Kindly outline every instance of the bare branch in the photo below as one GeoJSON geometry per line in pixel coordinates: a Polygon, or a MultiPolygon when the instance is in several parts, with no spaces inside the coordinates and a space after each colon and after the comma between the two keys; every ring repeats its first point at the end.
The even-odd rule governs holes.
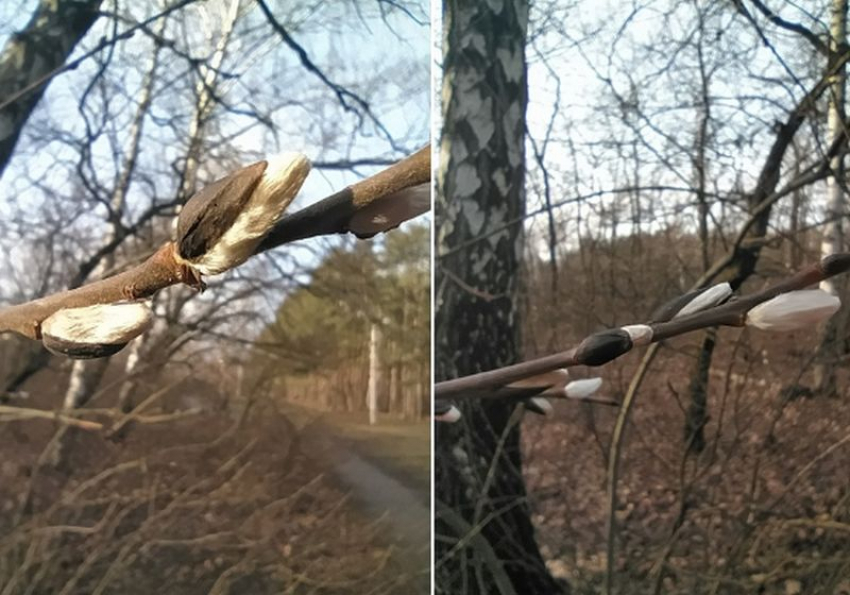
{"type": "MultiPolygon", "coordinates": [[[[488,398],[504,396],[503,390],[497,390],[513,382],[558,369],[582,365],[603,365],[630,351],[635,344],[630,341],[624,345],[614,345],[612,339],[627,334],[622,328],[606,330],[587,337],[576,347],[559,353],[488,371],[435,384],[434,398],[488,398]]],[[[755,307],[781,294],[803,289],[835,275],[850,271],[850,252],[833,255],[807,267],[791,277],[763,290],[696,313],[666,321],[650,322],[647,326],[652,330],[651,342],[657,342],[693,331],[719,325],[728,326],[745,326],[748,313],[755,307]]],[[[540,386],[531,394],[526,394],[530,389],[517,390],[516,398],[526,398],[544,391],[549,386],[540,386]]]]}

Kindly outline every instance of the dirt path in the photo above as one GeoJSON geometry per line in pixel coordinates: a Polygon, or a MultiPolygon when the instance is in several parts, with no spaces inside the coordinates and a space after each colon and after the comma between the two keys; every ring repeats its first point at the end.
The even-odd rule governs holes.
{"type": "Polygon", "coordinates": [[[301,428],[301,439],[303,447],[306,451],[313,453],[333,470],[335,477],[343,488],[349,491],[354,501],[368,517],[384,524],[387,543],[395,548],[393,559],[398,572],[415,578],[398,591],[399,595],[430,593],[430,554],[431,530],[429,494],[405,484],[401,478],[380,467],[373,461],[357,452],[357,444],[353,441],[338,437],[332,428],[317,418],[301,428]]]}

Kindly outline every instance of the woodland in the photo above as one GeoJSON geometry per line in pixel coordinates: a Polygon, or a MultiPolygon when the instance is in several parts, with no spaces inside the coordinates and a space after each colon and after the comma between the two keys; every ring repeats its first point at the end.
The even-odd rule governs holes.
{"type": "MultiPolygon", "coordinates": [[[[70,359],[44,349],[38,328],[0,336],[0,594],[90,594],[361,593],[427,592],[427,569],[421,558],[402,557],[379,512],[362,507],[335,475],[327,427],[306,423],[303,410],[365,412],[370,369],[383,420],[415,420],[427,411],[428,217],[366,242],[319,225],[298,230],[304,240],[258,254],[225,274],[192,281],[194,288],[175,283],[150,297],[151,327],[114,356],[97,359],[70,359]]],[[[428,142],[428,9],[417,2],[281,2],[274,0],[186,0],[150,2],[32,0],[0,3],[0,319],[22,304],[136,270],[178,235],[181,210],[199,190],[241,168],[286,151],[304,152],[313,168],[289,211],[297,211],[358,183],[422,149],[428,142]]]]}
{"type": "Polygon", "coordinates": [[[436,200],[436,398],[458,408],[459,422],[438,424],[436,439],[436,580],[439,593],[802,594],[850,593],[848,450],[848,343],[846,274],[823,280],[821,287],[844,303],[830,320],[780,332],[707,324],[645,346],[634,343],[594,366],[575,365],[575,347],[610,330],[658,321],[653,312],[688,292],[728,283],[734,300],[757,294],[806,270],[819,270],[824,255],[846,252],[847,128],[845,83],[847,2],[708,1],[588,2],[576,1],[467,6],[449,1],[443,5],[441,167],[436,200]],[[602,378],[597,396],[583,401],[548,391],[548,402],[528,401],[529,389],[506,379],[514,363],[569,362],[569,379],[602,378]]]}

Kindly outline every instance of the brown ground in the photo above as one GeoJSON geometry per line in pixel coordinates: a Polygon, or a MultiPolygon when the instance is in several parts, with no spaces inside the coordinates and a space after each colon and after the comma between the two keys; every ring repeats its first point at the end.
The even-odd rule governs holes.
{"type": "MultiPolygon", "coordinates": [[[[616,517],[618,529],[615,587],[616,593],[739,594],[761,593],[845,595],[850,593],[850,392],[847,370],[841,371],[839,398],[790,394],[787,386],[810,383],[809,359],[812,351],[805,334],[781,335],[725,329],[721,331],[712,371],[706,450],[698,456],[683,457],[683,425],[688,383],[699,337],[681,338],[662,351],[640,392],[623,451],[616,517]]],[[[608,514],[605,486],[607,448],[617,409],[561,402],[552,421],[528,416],[524,425],[528,488],[539,536],[551,571],[570,582],[575,593],[601,593],[605,570],[608,514]]],[[[603,394],[622,397],[642,352],[599,371],[586,370],[587,374],[604,376],[603,394]]]]}
{"type": "MultiPolygon", "coordinates": [[[[304,447],[306,437],[271,406],[258,406],[240,427],[226,412],[208,412],[176,421],[135,426],[121,443],[105,440],[99,433],[74,429],[67,435],[64,462],[60,469],[37,462],[58,427],[50,420],[0,422],[0,594],[136,594],[167,593],[171,595],[304,593],[327,594],[414,593],[411,586],[423,576],[400,562],[385,520],[358,504],[336,475],[333,461],[304,447]]],[[[35,399],[26,406],[46,406],[35,399]]]]}

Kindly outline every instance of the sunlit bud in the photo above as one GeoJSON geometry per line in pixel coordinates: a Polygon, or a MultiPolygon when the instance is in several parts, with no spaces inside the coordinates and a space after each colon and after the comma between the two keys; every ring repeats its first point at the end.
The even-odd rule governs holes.
{"type": "Polygon", "coordinates": [[[812,326],[828,318],[838,310],[841,304],[840,299],[820,289],[787,292],[777,296],[751,309],[747,315],[746,324],[765,330],[778,331],[791,331],[812,326]]]}
{"type": "Polygon", "coordinates": [[[152,323],[152,312],[145,304],[138,302],[126,303],[106,304],[59,310],[44,320],[41,326],[42,341],[46,348],[54,353],[78,359],[89,359],[109,356],[121,350],[127,343],[147,330],[152,323]]]}
{"type": "Polygon", "coordinates": [[[530,411],[544,416],[548,416],[553,412],[553,408],[548,399],[541,397],[534,397],[525,401],[524,404],[525,408],[530,411]]]}
{"type": "Polygon", "coordinates": [[[575,355],[577,363],[590,366],[598,366],[610,362],[631,349],[633,345],[630,334],[625,330],[619,328],[610,329],[596,333],[584,339],[578,347],[575,355]]]}
{"type": "Polygon", "coordinates": [[[651,322],[666,322],[675,318],[695,313],[713,307],[722,303],[732,294],[731,286],[727,283],[722,283],[706,289],[695,290],[677,297],[660,306],[651,316],[651,322]]]}
{"type": "Polygon", "coordinates": [[[290,151],[246,167],[204,188],[189,199],[181,211],[178,221],[176,242],[178,256],[200,274],[209,275],[219,274],[243,263],[251,256],[262,239],[279,220],[284,211],[298,193],[310,170],[310,161],[300,153],[290,151]]]}
{"type": "Polygon", "coordinates": [[[628,325],[620,328],[621,330],[626,331],[630,338],[633,346],[644,345],[648,344],[652,341],[653,332],[651,326],[640,324],[628,325]]]}
{"type": "Polygon", "coordinates": [[[595,377],[597,378],[591,378],[571,381],[563,391],[567,398],[576,399],[584,399],[593,395],[602,386],[602,378],[595,377]]]}
{"type": "Polygon", "coordinates": [[[372,202],[357,211],[352,217],[348,225],[350,231],[360,238],[367,238],[392,229],[404,222],[429,211],[431,204],[431,183],[424,183],[404,189],[372,202]]]}
{"type": "Polygon", "coordinates": [[[722,303],[730,297],[733,291],[729,283],[725,282],[713,286],[705,290],[700,293],[683,307],[679,312],[675,314],[674,318],[682,317],[714,307],[722,303]]]}
{"type": "Polygon", "coordinates": [[[460,420],[462,415],[460,411],[456,406],[438,401],[434,405],[434,420],[447,423],[454,423],[460,420]]]}

